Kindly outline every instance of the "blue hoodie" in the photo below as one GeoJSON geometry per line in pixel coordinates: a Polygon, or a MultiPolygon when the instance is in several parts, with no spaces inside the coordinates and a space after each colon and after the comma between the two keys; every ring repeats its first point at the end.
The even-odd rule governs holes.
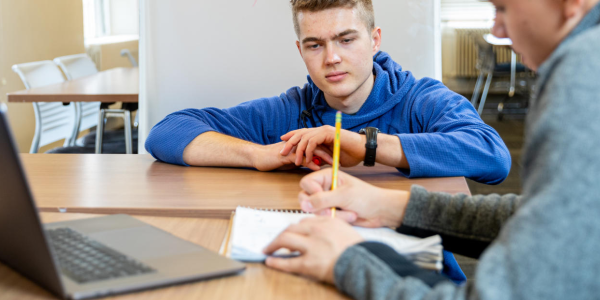
{"type": "MultiPolygon", "coordinates": [[[[377,127],[384,133],[398,136],[411,169],[398,169],[406,178],[463,176],[482,183],[495,184],[502,182],[508,174],[511,164],[510,154],[497,132],[482,121],[468,100],[448,89],[440,82],[431,78],[415,79],[411,72],[405,71],[383,51],[375,55],[373,71],[376,77],[373,89],[366,101],[357,113],[343,116],[343,129],[356,132],[367,126],[377,127]]],[[[146,150],[157,160],[175,164],[187,165],[183,160],[183,150],[196,136],[208,131],[214,131],[263,145],[281,142],[280,136],[290,131],[305,127],[334,126],[336,110],[328,106],[322,92],[308,76],[308,83],[301,87],[294,87],[279,96],[254,100],[226,109],[211,108],[182,110],[171,114],[153,127],[146,141],[146,150]]]]}

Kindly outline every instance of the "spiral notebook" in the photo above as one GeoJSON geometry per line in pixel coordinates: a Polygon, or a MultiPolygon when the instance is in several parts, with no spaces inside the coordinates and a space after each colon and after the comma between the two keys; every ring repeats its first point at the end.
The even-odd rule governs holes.
{"type": "MultiPolygon", "coordinates": [[[[231,218],[229,229],[222,244],[220,253],[233,259],[248,262],[262,262],[267,258],[261,251],[290,225],[296,223],[305,218],[314,217],[314,214],[292,211],[285,211],[263,210],[241,207],[237,207],[231,218]]],[[[441,238],[438,234],[427,238],[421,238],[405,235],[388,228],[370,228],[354,227],[365,240],[380,242],[386,244],[418,265],[423,268],[440,271],[442,267],[442,251],[441,238]]],[[[284,248],[275,253],[282,255],[295,255],[284,248]]]]}

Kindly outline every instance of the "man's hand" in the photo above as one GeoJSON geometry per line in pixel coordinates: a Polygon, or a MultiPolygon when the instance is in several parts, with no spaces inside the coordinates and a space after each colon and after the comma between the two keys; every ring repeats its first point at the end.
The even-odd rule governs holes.
{"type": "Polygon", "coordinates": [[[409,200],[410,193],[405,191],[392,190],[376,187],[341,171],[338,172],[338,186],[334,191],[330,191],[332,180],[332,172],[328,170],[322,170],[305,176],[300,182],[301,191],[299,195],[300,205],[304,211],[314,213],[318,215],[331,215],[330,208],[337,207],[342,209],[336,212],[336,216],[354,225],[364,227],[390,227],[395,228],[400,226],[409,200]]]}
{"type": "Polygon", "coordinates": [[[334,284],[334,277],[333,270],[336,262],[341,254],[349,247],[364,240],[351,226],[341,220],[328,217],[304,218],[300,223],[291,225],[283,232],[269,245],[263,250],[267,254],[271,254],[281,248],[286,248],[292,251],[297,251],[301,253],[300,257],[284,258],[268,257],[266,261],[266,266],[286,272],[298,274],[306,276],[322,281],[334,284]]]}
{"type": "MultiPolygon", "coordinates": [[[[308,161],[312,160],[313,155],[319,155],[316,150],[320,147],[329,149],[332,153],[335,139],[335,128],[328,125],[315,128],[301,129],[288,132],[280,138],[286,142],[281,152],[283,156],[290,154],[295,146],[296,152],[294,163],[299,167],[302,163],[305,156],[308,161]]],[[[363,161],[365,156],[365,146],[366,140],[365,136],[346,130],[341,130],[340,135],[340,165],[344,167],[351,167],[356,165],[363,161]]]]}
{"type": "MultiPolygon", "coordinates": [[[[254,168],[261,171],[280,170],[287,170],[295,168],[299,166],[304,166],[314,171],[320,170],[322,168],[311,160],[303,157],[299,165],[295,163],[297,158],[294,146],[288,154],[284,155],[280,153],[286,142],[281,142],[275,144],[260,146],[262,145],[257,145],[257,150],[253,152],[252,159],[254,168]]],[[[320,156],[326,163],[332,163],[331,154],[328,149],[322,147],[318,147],[314,150],[314,154],[320,156]]]]}

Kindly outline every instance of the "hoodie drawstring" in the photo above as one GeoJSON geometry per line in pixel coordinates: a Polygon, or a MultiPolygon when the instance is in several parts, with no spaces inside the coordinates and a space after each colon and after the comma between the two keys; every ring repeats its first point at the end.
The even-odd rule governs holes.
{"type": "Polygon", "coordinates": [[[312,106],[307,109],[302,111],[302,112],[300,116],[301,123],[302,121],[303,128],[309,128],[307,122],[307,118],[309,119],[313,126],[313,127],[317,127],[318,125],[315,121],[313,114],[316,116],[321,125],[325,125],[321,117],[315,109],[315,106],[312,106]],[[313,111],[312,113],[310,112],[313,111]]]}

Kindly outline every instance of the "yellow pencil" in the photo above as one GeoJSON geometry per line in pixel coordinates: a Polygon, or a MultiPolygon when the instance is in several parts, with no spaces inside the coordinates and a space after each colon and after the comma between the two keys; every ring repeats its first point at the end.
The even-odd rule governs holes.
{"type": "MultiPolygon", "coordinates": [[[[332,183],[331,190],[335,190],[337,186],[337,178],[339,166],[340,146],[340,140],[341,122],[342,114],[339,110],[336,114],[335,128],[336,128],[335,134],[334,145],[333,155],[332,178],[332,183]]],[[[333,219],[335,216],[336,208],[332,206],[331,211],[331,215],[333,219]]]]}

